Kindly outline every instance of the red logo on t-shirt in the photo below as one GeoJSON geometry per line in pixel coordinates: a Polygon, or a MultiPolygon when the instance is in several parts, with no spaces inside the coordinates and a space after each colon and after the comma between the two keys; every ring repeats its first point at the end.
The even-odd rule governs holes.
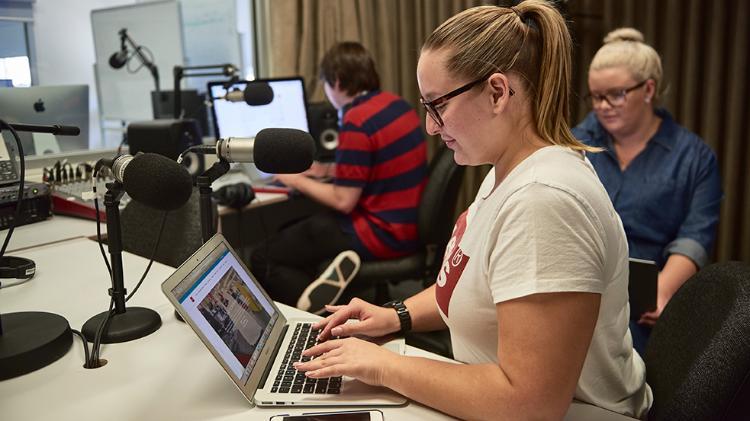
{"type": "Polygon", "coordinates": [[[470,257],[462,252],[459,246],[462,237],[466,229],[467,211],[460,215],[454,228],[452,236],[446,247],[446,251],[440,271],[437,278],[436,299],[439,307],[444,314],[448,316],[448,310],[451,297],[453,292],[470,257]]]}

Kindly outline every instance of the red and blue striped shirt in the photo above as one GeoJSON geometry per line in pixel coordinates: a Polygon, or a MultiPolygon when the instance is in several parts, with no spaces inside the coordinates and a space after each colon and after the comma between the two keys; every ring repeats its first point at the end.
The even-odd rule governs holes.
{"type": "Polygon", "coordinates": [[[357,97],[345,111],[342,119],[336,156],[336,170],[335,185],[362,188],[362,194],[353,211],[342,219],[343,229],[355,238],[355,250],[366,260],[395,258],[412,253],[418,249],[417,210],[427,179],[427,161],[426,146],[418,115],[407,102],[398,96],[388,92],[374,91],[357,97]]]}

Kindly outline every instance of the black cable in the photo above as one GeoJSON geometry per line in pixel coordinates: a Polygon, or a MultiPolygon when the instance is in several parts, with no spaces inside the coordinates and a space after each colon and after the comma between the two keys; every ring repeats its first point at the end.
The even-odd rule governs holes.
{"type": "Polygon", "coordinates": [[[135,69],[131,69],[131,61],[133,57],[137,55],[137,50],[141,47],[137,47],[128,57],[127,55],[126,62],[127,64],[126,69],[129,73],[133,74],[138,72],[141,68],[143,68],[145,64],[141,61],[139,67],[138,65],[135,69]]]}
{"type": "Polygon", "coordinates": [[[8,231],[0,252],[0,257],[1,259],[4,255],[16,225],[19,220],[21,212],[23,194],[25,182],[25,161],[23,147],[17,132],[11,125],[0,119],[0,131],[4,128],[8,129],[14,138],[18,149],[20,165],[19,174],[19,189],[17,195],[17,201],[13,219],[9,224],[8,231]]]}
{"type": "Polygon", "coordinates": [[[108,258],[104,249],[103,244],[101,232],[101,222],[96,185],[99,173],[100,167],[96,166],[92,174],[92,186],[94,197],[95,216],[96,220],[97,236],[98,243],[100,250],[105,262],[107,269],[110,275],[110,280],[112,277],[112,270],[108,258]]]}
{"type": "MultiPolygon", "coordinates": [[[[102,338],[112,316],[116,313],[113,309],[115,300],[111,299],[109,308],[106,316],[98,328],[94,339],[94,343],[89,367],[99,367],[99,358],[102,338]]],[[[164,212],[160,227],[150,260],[144,272],[136,286],[126,298],[126,302],[132,298],[139,288],[146,277],[154,261],[165,225],[167,217],[169,212],[164,212]]],[[[104,251],[100,240],[100,246],[103,254],[104,251]]]]}
{"type": "Polygon", "coordinates": [[[146,277],[154,261],[161,238],[165,226],[167,215],[170,213],[167,211],[163,213],[162,220],[154,247],[151,254],[150,260],[142,276],[136,286],[126,298],[125,300],[126,302],[131,299],[139,288],[146,277]]]}
{"type": "Polygon", "coordinates": [[[92,351],[90,367],[94,368],[99,367],[99,352],[101,344],[102,335],[109,323],[114,313],[114,300],[111,298],[109,308],[107,314],[100,324],[95,335],[92,351]]]}
{"type": "Polygon", "coordinates": [[[91,368],[90,362],[90,357],[88,345],[88,342],[85,337],[80,331],[74,329],[70,329],[72,333],[78,336],[82,339],[84,351],[85,359],[85,363],[84,368],[91,368]]]}
{"type": "Polygon", "coordinates": [[[215,150],[213,145],[193,145],[188,148],[181,153],[179,155],[176,161],[178,163],[182,163],[185,155],[191,152],[197,152],[201,154],[205,154],[207,152],[214,152],[215,150]]]}

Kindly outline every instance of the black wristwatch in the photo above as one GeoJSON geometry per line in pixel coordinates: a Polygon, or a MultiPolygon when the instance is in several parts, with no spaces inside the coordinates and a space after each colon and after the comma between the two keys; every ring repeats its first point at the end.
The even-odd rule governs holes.
{"type": "Polygon", "coordinates": [[[407,308],[402,301],[398,300],[394,300],[384,304],[383,307],[392,308],[396,310],[400,323],[401,328],[400,333],[404,334],[410,331],[412,327],[412,322],[410,314],[407,308]]]}

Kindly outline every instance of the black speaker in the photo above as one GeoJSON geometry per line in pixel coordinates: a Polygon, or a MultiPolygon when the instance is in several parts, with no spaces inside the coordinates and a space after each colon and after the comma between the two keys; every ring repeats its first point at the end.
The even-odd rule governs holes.
{"type": "MultiPolygon", "coordinates": [[[[208,114],[206,106],[205,96],[196,90],[181,90],[181,102],[183,114],[182,117],[188,119],[194,119],[198,121],[201,131],[203,135],[209,135],[208,114]]],[[[174,91],[170,90],[163,90],[158,93],[154,91],[151,92],[151,97],[153,112],[154,119],[168,119],[174,117],[174,91]]]]}
{"type": "Polygon", "coordinates": [[[311,134],[315,142],[316,150],[315,160],[323,162],[332,162],[335,158],[335,152],[338,145],[338,114],[336,109],[326,102],[308,103],[308,121],[311,134]]]}
{"type": "MultiPolygon", "coordinates": [[[[158,119],[148,121],[134,122],[128,125],[127,136],[130,154],[134,155],[139,152],[160,154],[170,158],[176,160],[180,154],[191,146],[200,145],[202,141],[202,134],[198,121],[194,119],[158,119]]],[[[186,166],[191,175],[196,176],[201,174],[204,170],[204,161],[201,155],[190,153],[185,156],[182,163],[186,166]]]]}

